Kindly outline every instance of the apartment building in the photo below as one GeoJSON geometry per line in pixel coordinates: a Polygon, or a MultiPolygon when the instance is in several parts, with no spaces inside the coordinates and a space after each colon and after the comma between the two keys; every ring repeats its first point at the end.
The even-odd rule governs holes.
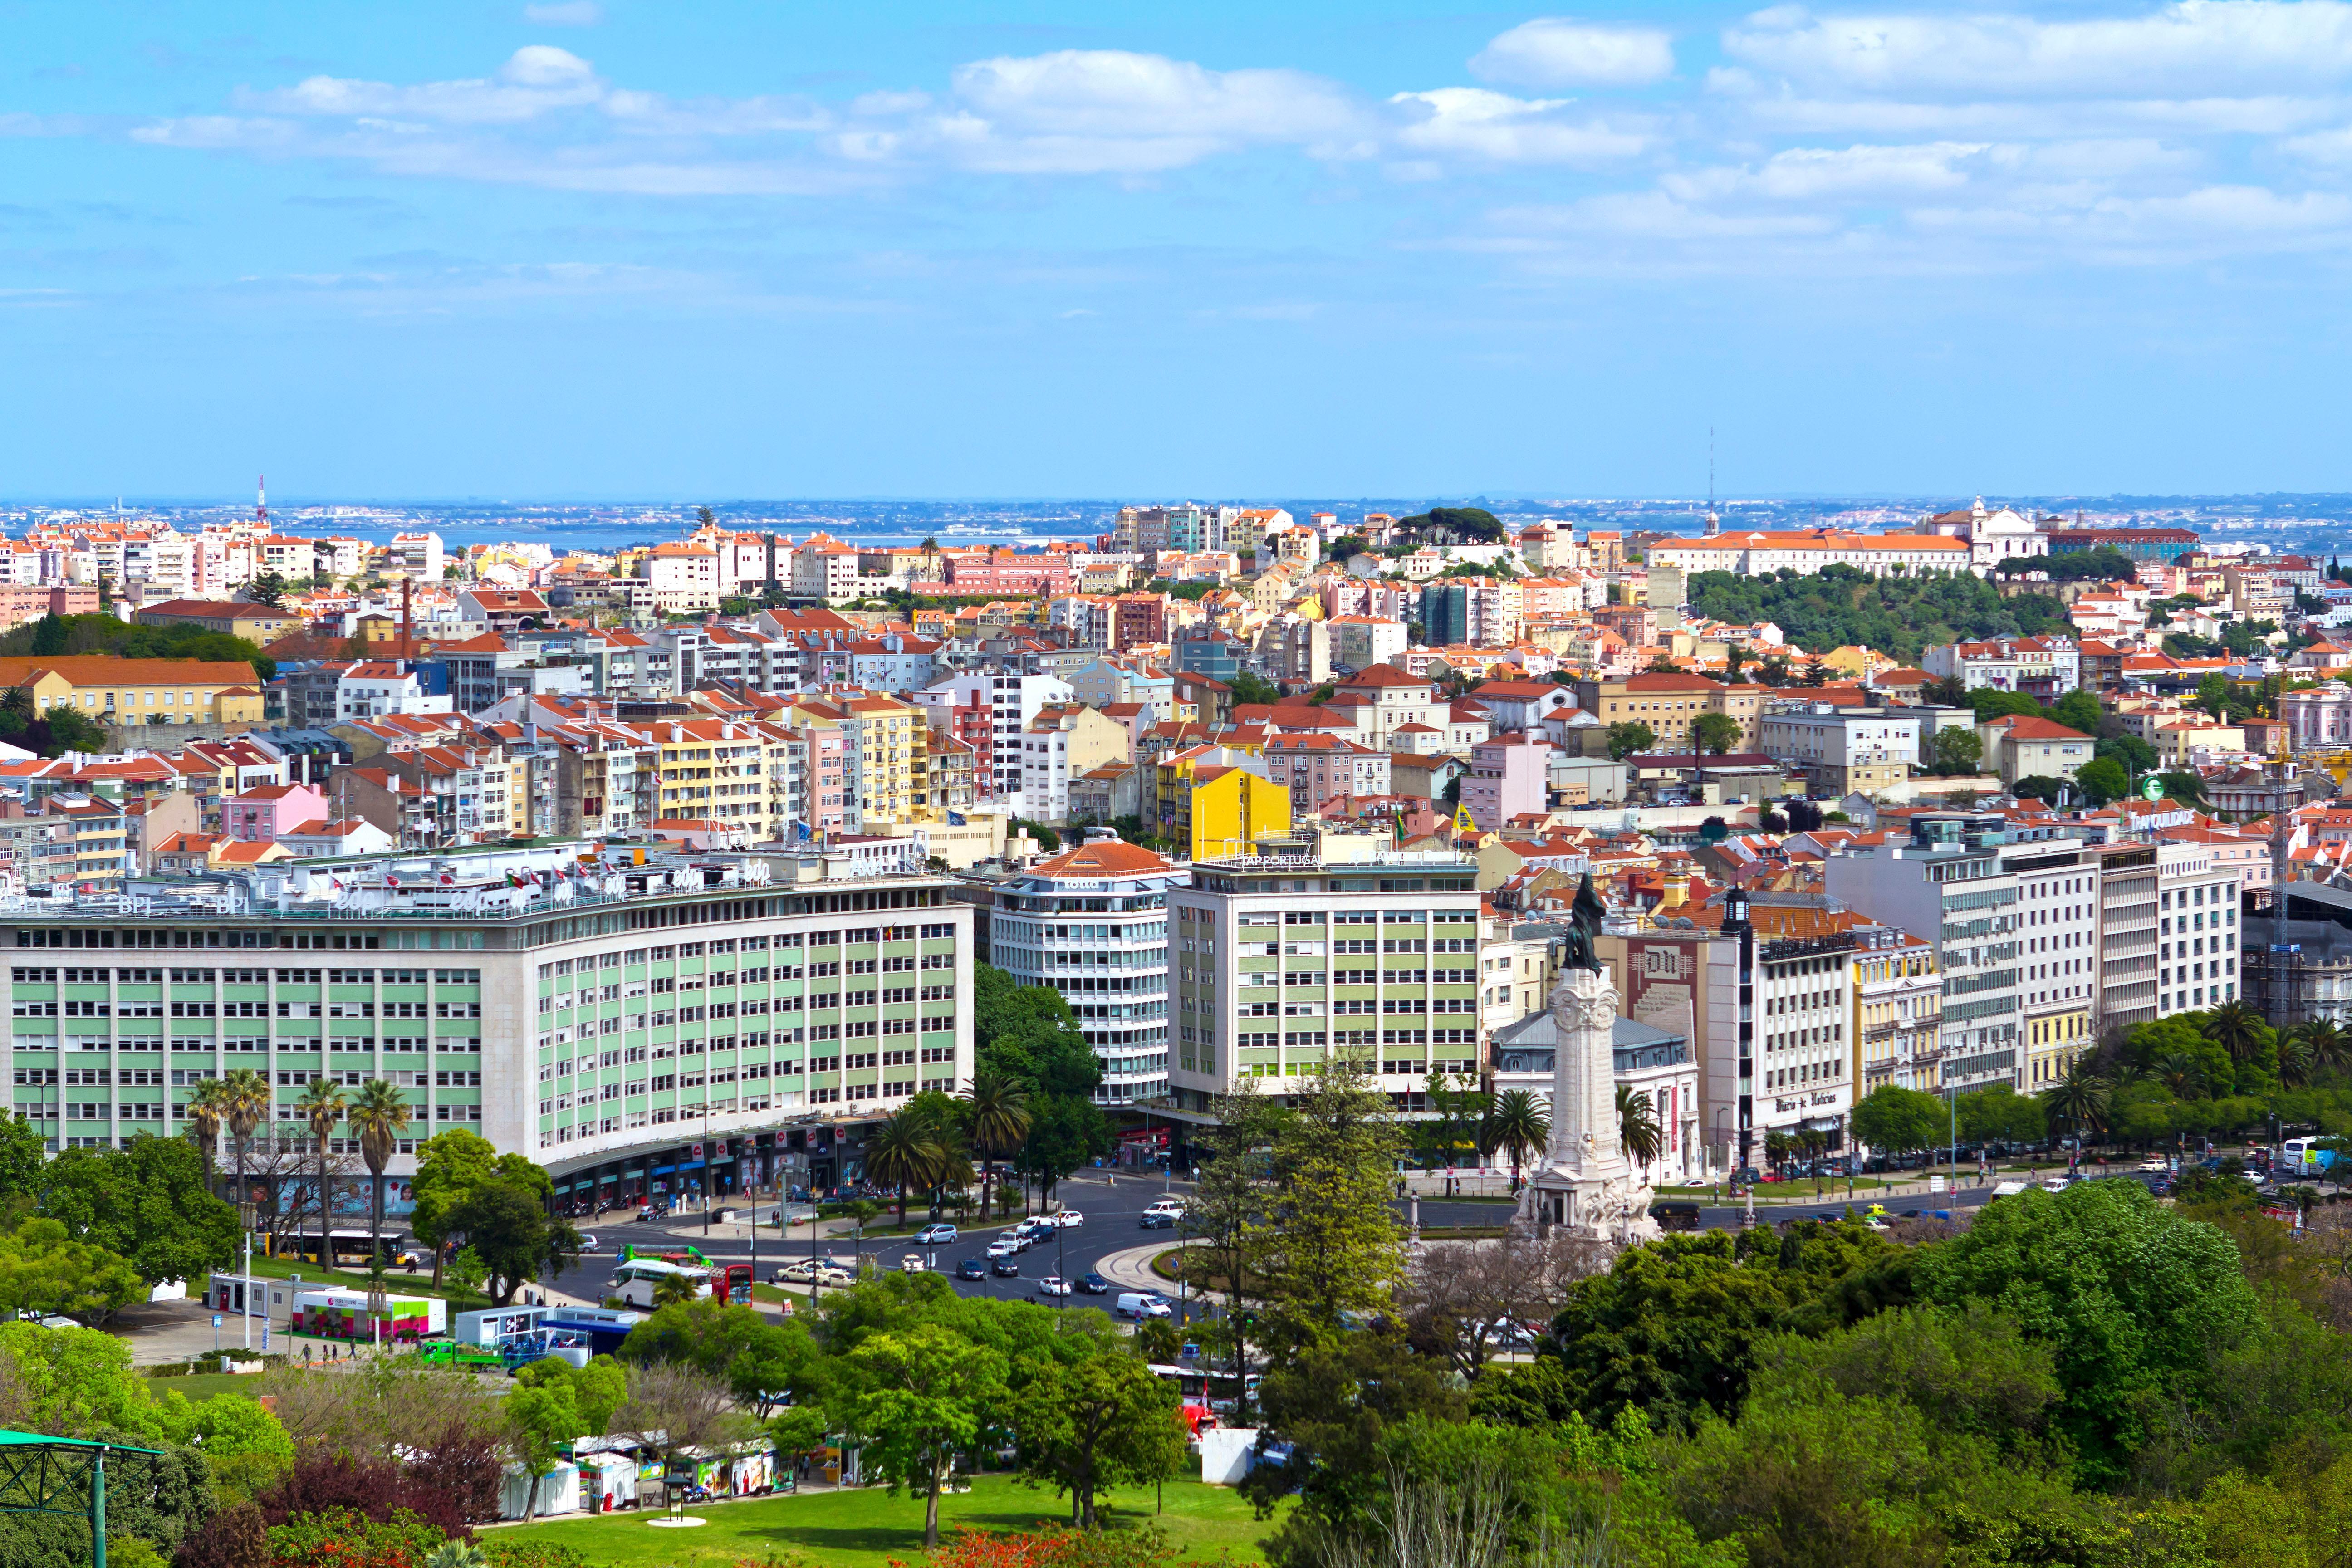
{"type": "Polygon", "coordinates": [[[2008,862],[2009,837],[2006,819],[1995,814],[1937,812],[1912,816],[1907,837],[1832,856],[1824,863],[1827,895],[1881,924],[1891,925],[1936,946],[1944,971],[1935,1088],[1966,1089],[1994,1082],[2019,1083],[2021,1070],[2024,953],[2019,871],[2008,862]]]}
{"type": "Polygon", "coordinates": [[[949,676],[908,696],[929,715],[931,724],[976,746],[975,786],[984,798],[1013,795],[1022,788],[1024,760],[1019,740],[1046,704],[1070,702],[1076,695],[1067,682],[1052,675],[990,672],[949,676]],[[988,716],[983,722],[976,715],[984,708],[988,716]]]}
{"type": "Polygon", "coordinates": [[[2098,994],[2095,1028],[2102,1036],[2154,1020],[2158,1016],[2159,885],[2157,846],[2152,843],[2123,842],[2099,847],[2099,924],[2098,994]]]}
{"type": "Polygon", "coordinates": [[[1024,985],[1053,987],[1068,1003],[1105,1075],[1093,1098],[1106,1106],[1124,1106],[1164,1097],[1169,1088],[1169,891],[1189,881],[1189,873],[1150,851],[1116,841],[1094,841],[1040,862],[995,888],[989,931],[990,960],[1024,985]]]}
{"type": "Polygon", "coordinates": [[[1821,702],[1795,711],[1764,712],[1758,724],[1757,749],[1775,761],[1805,769],[1810,795],[1840,797],[1857,791],[1870,795],[1907,781],[1919,763],[1920,719],[1894,709],[1845,708],[1821,702]]]}
{"type": "Polygon", "coordinates": [[[1310,857],[1246,857],[1195,861],[1192,886],[1170,888],[1171,959],[1176,968],[1175,1057],[1169,1072],[1170,1096],[1177,1110],[1197,1114],[1247,1078],[1276,1097],[1298,1090],[1301,1077],[1327,1060],[1351,1063],[1395,1100],[1424,1089],[1430,1073],[1476,1074],[1484,1058],[1479,997],[1479,904],[1475,861],[1448,853],[1386,852],[1346,863],[1310,857]]]}
{"type": "Polygon", "coordinates": [[[2161,843],[2158,847],[2158,979],[2157,1016],[2165,1017],[2182,1011],[2200,1011],[2239,1000],[2240,921],[2242,889],[2239,868],[2221,858],[2210,843],[2161,843]]]}
{"type": "Polygon", "coordinates": [[[192,724],[258,727],[264,717],[264,698],[253,667],[241,662],[77,656],[10,656],[0,658],[0,688],[25,689],[37,710],[72,706],[92,721],[120,726],[192,724]]]}
{"type": "MultiPolygon", "coordinates": [[[[257,1069],[275,1084],[275,1122],[299,1123],[294,1102],[313,1077],[389,1079],[411,1100],[414,1121],[385,1173],[393,1190],[413,1178],[415,1143],[457,1125],[550,1168],[558,1196],[659,1197],[690,1172],[727,1192],[779,1179],[820,1186],[856,1176],[862,1128],[925,1087],[954,1091],[971,1079],[971,1027],[955,1005],[970,993],[971,915],[934,879],[886,878],[772,889],[746,880],[740,859],[665,857],[573,876],[585,845],[295,861],[227,873],[268,896],[168,893],[137,910],[0,921],[0,945],[11,948],[16,1110],[57,1145],[97,1146],[181,1132],[193,1086],[234,1067],[257,1069]],[[333,910],[369,919],[321,920],[333,910]]],[[[334,1152],[355,1149],[347,1129],[336,1130],[334,1152]]]]}
{"type": "Polygon", "coordinates": [[[1576,683],[1578,706],[1605,725],[1632,721],[1646,725],[1656,738],[1652,750],[1664,755],[1691,751],[1691,723],[1700,713],[1727,713],[1741,725],[1735,751],[1750,745],[1757,731],[1767,688],[1750,685],[1727,685],[1693,675],[1646,672],[1614,679],[1584,679],[1576,683]]]}
{"type": "Polygon", "coordinates": [[[1935,946],[1923,939],[1888,927],[1867,927],[1853,962],[1855,1058],[1853,1075],[1857,1095],[1864,1097],[1885,1084],[1928,1091],[1937,1088],[1942,983],[1935,946]]]}
{"type": "Polygon", "coordinates": [[[2022,1055],[2017,1088],[2028,1091],[2063,1078],[2074,1061],[2095,1046],[2103,913],[2099,848],[2084,841],[2054,839],[2010,847],[2001,861],[2016,878],[2022,1055]]]}

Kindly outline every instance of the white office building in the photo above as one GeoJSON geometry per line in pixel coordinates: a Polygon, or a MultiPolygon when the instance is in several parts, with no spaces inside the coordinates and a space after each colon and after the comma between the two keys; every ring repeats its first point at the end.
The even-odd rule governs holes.
{"type": "Polygon", "coordinates": [[[1186,883],[1190,874],[1153,852],[1115,840],[1097,840],[1043,861],[997,888],[990,927],[990,958],[1021,984],[1050,986],[1065,996],[1104,1070],[1095,1099],[1108,1106],[1160,1098],[1169,1089],[1169,891],[1186,883]]]}

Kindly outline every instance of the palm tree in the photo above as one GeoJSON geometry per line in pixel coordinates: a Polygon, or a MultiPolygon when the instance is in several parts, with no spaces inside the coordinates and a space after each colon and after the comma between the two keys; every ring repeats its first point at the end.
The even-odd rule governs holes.
{"type": "Polygon", "coordinates": [[[185,1118],[205,1155],[207,1192],[216,1191],[215,1170],[218,1138],[229,1111],[229,1092],[223,1079],[206,1078],[198,1084],[185,1109],[185,1118]]]}
{"type": "Polygon", "coordinates": [[[236,1200],[243,1228],[251,1229],[250,1197],[245,1180],[246,1158],[252,1136],[271,1114],[273,1099],[266,1076],[252,1068],[236,1068],[223,1075],[221,1096],[225,1118],[236,1147],[237,1179],[236,1200]]]}
{"type": "Polygon", "coordinates": [[[983,1169],[980,1213],[982,1223],[987,1222],[989,1189],[995,1159],[1009,1154],[1024,1143],[1032,1124],[1027,1094],[1015,1081],[994,1070],[982,1070],[975,1074],[971,1089],[962,1099],[969,1141],[982,1156],[983,1169]]]}
{"type": "Polygon", "coordinates": [[[1510,1156],[1513,1190],[1518,1189],[1522,1160],[1528,1152],[1547,1148],[1549,1137],[1549,1121],[1543,1107],[1528,1089],[1507,1089],[1496,1097],[1490,1125],[1495,1140],[1510,1156]]]}
{"type": "Polygon", "coordinates": [[[381,1274],[380,1254],[383,1198],[383,1177],[398,1138],[410,1128],[412,1110],[394,1084],[378,1078],[365,1082],[349,1110],[349,1122],[360,1140],[361,1152],[371,1173],[371,1201],[372,1273],[381,1274]]]}
{"type": "Polygon", "coordinates": [[[2193,1098],[2207,1086],[2206,1069],[2196,1058],[2183,1052],[2174,1051],[2158,1056],[2148,1065],[2152,1076],[2175,1096],[2183,1100],[2193,1098]]]}
{"type": "Polygon", "coordinates": [[[320,1207],[321,1242],[321,1271],[332,1269],[332,1259],[327,1159],[331,1138],[337,1124],[342,1120],[348,1104],[340,1085],[322,1077],[315,1077],[296,1102],[296,1108],[305,1115],[315,1140],[319,1163],[318,1198],[320,1207]]]}
{"type": "Polygon", "coordinates": [[[2303,1087],[2308,1083],[2315,1058],[2312,1044],[2298,1027],[2281,1036],[2278,1047],[2278,1069],[2282,1083],[2291,1087],[2303,1087]]]}
{"type": "Polygon", "coordinates": [[[1628,1157],[1636,1161],[1643,1167],[1646,1184],[1648,1167],[1657,1159],[1663,1149],[1663,1133],[1654,1115],[1651,1097],[1621,1084],[1616,1087],[1615,1100],[1622,1146],[1628,1157]]]}
{"type": "Polygon", "coordinates": [[[2084,1130],[2104,1130],[2113,1089],[2111,1080],[2096,1072],[2087,1059],[2078,1059],[2064,1077],[2041,1096],[2049,1112],[2065,1119],[2074,1131],[2079,1144],[2084,1130]]]}
{"type": "Polygon", "coordinates": [[[908,1185],[925,1185],[940,1168],[944,1152],[933,1128],[924,1117],[910,1109],[901,1109],[877,1126],[866,1141],[865,1161],[867,1174],[898,1188],[898,1224],[904,1225],[908,1185]]]}
{"type": "Polygon", "coordinates": [[[2242,1062],[2258,1047],[2267,1028],[2257,1015],[2242,1002],[2231,1002],[2213,1010],[2207,1020],[2203,1032],[2226,1050],[2233,1062],[2242,1062]]]}
{"type": "Polygon", "coordinates": [[[651,1295],[652,1305],[656,1309],[670,1305],[689,1303],[698,1299],[701,1291],[702,1282],[696,1275],[681,1272],[664,1277],[656,1282],[651,1295]]]}
{"type": "Polygon", "coordinates": [[[2310,1066],[2319,1070],[2343,1066],[2352,1042],[2333,1020],[2323,1017],[2309,1020],[2297,1026],[2294,1032],[2308,1047],[2310,1066]]]}

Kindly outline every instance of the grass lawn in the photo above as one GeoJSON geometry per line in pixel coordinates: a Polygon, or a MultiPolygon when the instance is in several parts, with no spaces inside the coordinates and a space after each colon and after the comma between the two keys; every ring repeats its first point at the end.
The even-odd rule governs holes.
{"type": "MultiPolygon", "coordinates": [[[[875,1489],[777,1498],[706,1507],[693,1510],[709,1523],[688,1530],[656,1529],[646,1522],[655,1513],[628,1513],[516,1527],[520,1531],[575,1546],[594,1568],[702,1568],[773,1555],[814,1568],[885,1568],[891,1560],[921,1563],[922,1500],[875,1489]]],[[[1237,1564],[1263,1562],[1256,1543],[1278,1521],[1259,1521],[1234,1490],[1185,1481],[1167,1484],[1160,1523],[1184,1555],[1212,1558],[1229,1547],[1237,1564]]],[[[1028,1488],[1007,1477],[978,1478],[971,1492],[941,1498],[942,1536],[964,1526],[1010,1532],[1067,1523],[1067,1502],[1048,1489],[1028,1488]]],[[[1154,1499],[1150,1488],[1114,1492],[1112,1528],[1151,1519],[1154,1499]]]]}
{"type": "Polygon", "coordinates": [[[198,1403],[226,1394],[236,1394],[250,1397],[259,1379],[255,1376],[213,1373],[148,1380],[146,1386],[159,1400],[169,1391],[178,1391],[192,1402],[198,1403]]]}

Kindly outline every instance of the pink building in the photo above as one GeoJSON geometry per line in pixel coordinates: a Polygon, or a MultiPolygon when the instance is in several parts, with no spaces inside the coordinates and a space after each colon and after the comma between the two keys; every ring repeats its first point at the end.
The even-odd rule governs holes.
{"type": "Polygon", "coordinates": [[[1521,814],[1541,814],[1546,808],[1549,742],[1541,736],[1510,732],[1473,746],[1470,771],[1462,780],[1461,798],[1476,826],[1483,831],[1496,831],[1521,814]]]}
{"type": "Polygon", "coordinates": [[[949,556],[945,563],[945,581],[951,589],[963,595],[1003,594],[1041,596],[1066,594],[1071,586],[1072,569],[1067,555],[1043,553],[1034,555],[949,556]]]}
{"type": "Polygon", "coordinates": [[[1368,796],[1388,795],[1391,787],[1390,755],[1327,732],[1276,733],[1265,740],[1262,752],[1270,781],[1290,790],[1294,816],[1302,816],[1336,795],[1368,796]]]}
{"type": "Polygon", "coordinates": [[[259,785],[231,797],[224,805],[224,827],[229,838],[250,841],[275,840],[305,824],[330,816],[329,800],[321,791],[309,784],[259,785]]]}

